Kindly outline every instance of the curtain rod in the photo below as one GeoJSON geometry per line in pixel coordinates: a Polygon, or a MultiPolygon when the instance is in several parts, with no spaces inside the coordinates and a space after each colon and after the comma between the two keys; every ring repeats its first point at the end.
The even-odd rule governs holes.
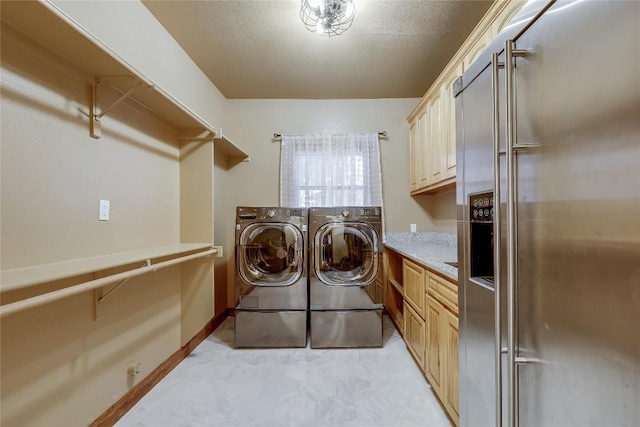
{"type": "MultiPolygon", "coordinates": [[[[278,142],[282,141],[282,135],[274,132],[272,142],[278,142]]],[[[378,138],[386,140],[387,139],[387,135],[386,131],[381,131],[383,132],[378,132],[378,138]]]]}

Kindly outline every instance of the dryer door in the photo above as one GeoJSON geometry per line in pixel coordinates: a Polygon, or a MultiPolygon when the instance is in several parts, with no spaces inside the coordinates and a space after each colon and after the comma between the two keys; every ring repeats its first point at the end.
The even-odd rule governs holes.
{"type": "Polygon", "coordinates": [[[356,222],[352,223],[332,222],[321,226],[315,234],[314,241],[315,252],[314,257],[314,270],[316,277],[326,285],[341,286],[365,286],[375,281],[379,271],[379,239],[378,234],[370,224],[356,222]]]}
{"type": "Polygon", "coordinates": [[[239,238],[238,257],[238,264],[239,274],[246,283],[255,286],[290,286],[301,278],[304,268],[304,241],[302,232],[295,226],[287,223],[256,223],[248,226],[243,230],[239,238]]]}

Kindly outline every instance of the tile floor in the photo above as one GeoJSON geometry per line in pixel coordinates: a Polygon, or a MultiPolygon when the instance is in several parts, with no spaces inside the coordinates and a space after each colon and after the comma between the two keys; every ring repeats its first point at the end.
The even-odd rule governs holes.
{"type": "Polygon", "coordinates": [[[373,349],[343,349],[331,350],[291,349],[238,350],[233,348],[233,318],[229,318],[117,423],[116,427],[206,426],[237,427],[270,426],[304,426],[331,427],[346,426],[369,427],[439,426],[450,427],[450,422],[433,392],[407,350],[404,342],[390,319],[384,316],[384,347],[373,349]]]}

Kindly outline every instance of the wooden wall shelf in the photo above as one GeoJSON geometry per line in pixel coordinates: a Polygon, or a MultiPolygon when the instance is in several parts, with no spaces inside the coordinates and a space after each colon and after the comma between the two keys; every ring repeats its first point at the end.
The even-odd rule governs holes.
{"type": "Polygon", "coordinates": [[[161,258],[206,250],[213,247],[212,243],[191,243],[189,244],[177,244],[99,256],[77,259],[55,263],[45,264],[6,270],[0,272],[0,292],[6,292],[25,288],[44,283],[76,276],[140,262],[150,259],[161,258]]]}
{"type": "Polygon", "coordinates": [[[122,93],[126,93],[132,86],[130,79],[108,78],[115,76],[130,76],[142,83],[141,87],[127,97],[179,129],[194,128],[214,133],[219,132],[215,138],[223,152],[237,161],[248,161],[248,155],[227,138],[223,136],[220,128],[216,128],[144,75],[61,10],[52,2],[45,0],[39,2],[31,1],[22,1],[2,2],[1,18],[3,22],[81,69],[94,77],[101,78],[102,82],[111,86],[122,93]]]}

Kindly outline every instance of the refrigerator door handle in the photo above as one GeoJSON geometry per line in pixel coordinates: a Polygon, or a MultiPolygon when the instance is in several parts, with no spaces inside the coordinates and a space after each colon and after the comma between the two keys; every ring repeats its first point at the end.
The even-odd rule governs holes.
{"type": "Polygon", "coordinates": [[[517,145],[516,132],[516,114],[514,77],[515,71],[514,58],[525,55],[527,51],[514,49],[514,40],[505,40],[505,91],[506,113],[506,143],[507,191],[506,203],[507,211],[507,232],[506,236],[507,246],[507,418],[507,426],[512,427],[518,427],[517,407],[518,397],[516,370],[516,365],[523,363],[522,358],[517,357],[516,340],[516,315],[518,311],[516,295],[517,225],[516,159],[516,149],[517,145]]]}
{"type": "Polygon", "coordinates": [[[495,328],[494,332],[495,358],[495,418],[497,427],[502,426],[502,365],[501,290],[500,273],[501,269],[500,244],[501,240],[500,213],[500,152],[500,144],[499,95],[499,68],[505,64],[499,62],[499,53],[493,53],[491,58],[492,74],[492,94],[493,102],[492,109],[493,165],[493,193],[494,198],[493,230],[494,296],[495,309],[494,314],[495,328]]]}

